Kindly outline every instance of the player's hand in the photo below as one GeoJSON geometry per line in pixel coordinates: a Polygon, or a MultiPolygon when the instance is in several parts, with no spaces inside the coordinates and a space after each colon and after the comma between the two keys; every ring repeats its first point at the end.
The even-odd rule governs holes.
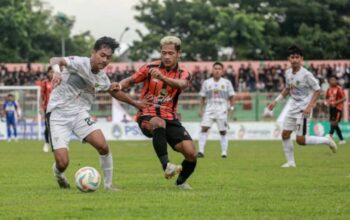
{"type": "Polygon", "coordinates": [[[329,106],[329,102],[330,101],[326,100],[324,101],[324,105],[328,107],[329,106]]]}
{"type": "Polygon", "coordinates": [[[153,98],[150,96],[146,97],[145,98],[145,99],[138,101],[135,102],[135,107],[141,110],[142,109],[150,107],[153,105],[153,98]]]}
{"type": "Polygon", "coordinates": [[[60,86],[61,80],[62,82],[62,77],[60,73],[56,73],[56,71],[53,75],[51,83],[52,83],[53,88],[56,88],[59,84],[60,86]]]}
{"type": "Polygon", "coordinates": [[[163,75],[159,69],[153,69],[153,67],[150,71],[151,76],[155,77],[154,78],[162,80],[163,79],[163,75]]]}
{"type": "Polygon", "coordinates": [[[271,112],[273,110],[277,103],[275,102],[277,101],[273,101],[268,105],[268,108],[271,112]]]}
{"type": "Polygon", "coordinates": [[[304,117],[309,117],[311,115],[312,107],[310,107],[308,106],[303,112],[304,117]]]}
{"type": "Polygon", "coordinates": [[[121,86],[118,82],[115,82],[111,83],[111,85],[109,89],[109,90],[114,91],[120,91],[121,90],[121,86]]]}

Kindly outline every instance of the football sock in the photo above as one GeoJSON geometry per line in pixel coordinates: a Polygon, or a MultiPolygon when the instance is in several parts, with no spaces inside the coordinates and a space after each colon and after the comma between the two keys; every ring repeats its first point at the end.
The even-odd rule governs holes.
{"type": "Polygon", "coordinates": [[[287,162],[290,162],[295,163],[294,156],[294,148],[293,143],[291,139],[285,139],[287,140],[282,140],[283,145],[284,149],[284,151],[287,162]]]}
{"type": "Polygon", "coordinates": [[[328,145],[329,143],[329,139],[326,137],[310,136],[305,136],[305,141],[306,145],[315,145],[324,144],[328,145]]]}
{"type": "Polygon", "coordinates": [[[15,139],[17,136],[17,129],[16,125],[13,126],[14,134],[15,139]]]}
{"type": "Polygon", "coordinates": [[[199,136],[198,144],[199,146],[199,152],[204,153],[205,147],[206,142],[208,134],[206,133],[208,132],[201,132],[199,136]]]}
{"type": "Polygon", "coordinates": [[[55,162],[54,161],[53,168],[54,176],[57,178],[64,178],[65,177],[64,172],[62,172],[58,170],[55,162]]]}
{"type": "Polygon", "coordinates": [[[184,160],[182,163],[182,170],[179,175],[176,181],[176,184],[179,185],[184,183],[189,177],[193,172],[196,166],[197,161],[190,161],[184,160]]]}
{"type": "Polygon", "coordinates": [[[168,157],[167,148],[166,132],[165,128],[160,127],[153,130],[153,146],[156,153],[162,165],[164,171],[166,168],[167,164],[169,161],[168,157]]]}
{"type": "Polygon", "coordinates": [[[335,126],[334,127],[336,132],[340,140],[344,140],[341,129],[340,129],[339,125],[335,126]]]}
{"type": "Polygon", "coordinates": [[[227,155],[228,141],[227,135],[225,134],[226,135],[221,135],[221,143],[222,155],[227,155]]]}
{"type": "Polygon", "coordinates": [[[328,133],[332,136],[334,134],[335,128],[332,124],[330,127],[330,132],[328,133]]]}
{"type": "Polygon", "coordinates": [[[100,155],[100,164],[104,174],[104,186],[106,187],[110,187],[112,186],[113,168],[113,160],[112,155],[113,154],[109,153],[105,155],[100,155]]]}

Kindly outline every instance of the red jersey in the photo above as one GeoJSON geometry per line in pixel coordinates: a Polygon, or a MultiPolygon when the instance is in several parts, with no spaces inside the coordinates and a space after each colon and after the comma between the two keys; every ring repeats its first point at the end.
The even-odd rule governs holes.
{"type": "Polygon", "coordinates": [[[151,68],[155,68],[159,69],[162,74],[170,78],[176,79],[180,79],[190,81],[191,79],[191,75],[187,70],[180,68],[177,64],[176,68],[172,69],[168,71],[160,61],[155,61],[140,68],[132,77],[134,83],[144,83],[140,98],[142,99],[145,97],[153,97],[153,104],[151,107],[145,108],[139,111],[138,116],[142,116],[146,115],[153,116],[157,116],[163,119],[168,120],[172,120],[177,119],[177,105],[179,96],[182,89],[172,88],[162,81],[151,76],[150,71],[151,68]]]}
{"type": "MultiPolygon", "coordinates": [[[[341,86],[337,85],[338,86],[330,87],[329,87],[326,93],[326,98],[329,102],[330,103],[335,102],[344,98],[345,96],[344,92],[341,86]]],[[[340,103],[335,106],[338,110],[342,111],[343,109],[343,103],[344,102],[340,103]]]]}
{"type": "Polygon", "coordinates": [[[48,80],[48,79],[41,81],[41,94],[42,106],[45,112],[46,112],[47,107],[49,100],[52,89],[52,86],[51,81],[48,80]]]}

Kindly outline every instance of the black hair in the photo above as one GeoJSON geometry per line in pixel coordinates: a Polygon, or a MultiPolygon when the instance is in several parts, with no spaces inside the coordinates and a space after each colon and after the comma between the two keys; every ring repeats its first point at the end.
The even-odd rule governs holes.
{"type": "Polygon", "coordinates": [[[47,72],[48,74],[51,70],[52,72],[52,66],[50,66],[52,65],[48,66],[47,72]]]}
{"type": "Polygon", "coordinates": [[[333,74],[329,76],[328,79],[329,80],[332,78],[336,78],[334,79],[338,80],[338,77],[335,75],[333,74]]]}
{"type": "Polygon", "coordinates": [[[224,66],[221,62],[217,61],[213,64],[213,68],[214,67],[217,65],[222,66],[220,67],[224,68],[224,66]]]}
{"type": "Polygon", "coordinates": [[[14,97],[14,95],[10,93],[9,95],[8,93],[8,97],[14,97]]]}
{"type": "Polygon", "coordinates": [[[298,46],[294,44],[292,45],[289,47],[288,46],[287,52],[288,56],[295,54],[302,56],[303,56],[303,52],[301,48],[301,47],[298,46]]]}
{"type": "Polygon", "coordinates": [[[105,36],[100,38],[95,42],[93,50],[97,51],[103,48],[110,48],[114,54],[115,48],[116,50],[119,46],[119,43],[114,39],[110,37],[105,36]]]}

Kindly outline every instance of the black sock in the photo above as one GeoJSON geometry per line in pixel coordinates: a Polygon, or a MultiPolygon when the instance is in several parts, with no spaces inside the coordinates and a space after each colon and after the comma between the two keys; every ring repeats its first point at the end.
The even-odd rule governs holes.
{"type": "Polygon", "coordinates": [[[330,130],[329,134],[332,136],[334,133],[334,126],[332,125],[330,126],[330,130]]]}
{"type": "Polygon", "coordinates": [[[177,185],[183,184],[190,176],[193,172],[196,166],[197,161],[190,161],[184,160],[182,163],[182,170],[177,179],[176,182],[177,185]]]}
{"type": "Polygon", "coordinates": [[[153,130],[153,146],[156,153],[162,165],[164,171],[166,168],[167,164],[169,161],[168,157],[167,148],[166,132],[165,128],[157,128],[153,130]]]}
{"type": "Polygon", "coordinates": [[[340,140],[343,140],[342,132],[338,124],[336,127],[335,125],[335,130],[340,140]]]}
{"type": "Polygon", "coordinates": [[[45,142],[48,143],[49,143],[48,130],[46,127],[44,132],[45,142]]]}

